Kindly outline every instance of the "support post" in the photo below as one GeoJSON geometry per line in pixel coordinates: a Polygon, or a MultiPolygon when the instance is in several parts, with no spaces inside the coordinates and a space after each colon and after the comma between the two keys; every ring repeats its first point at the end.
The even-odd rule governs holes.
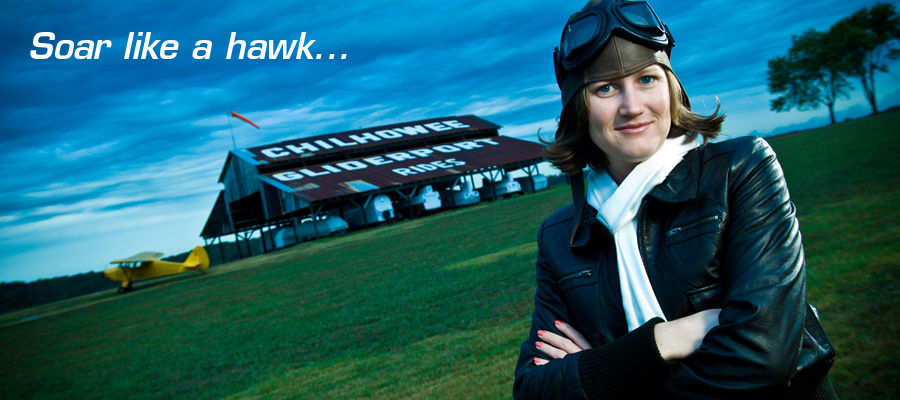
{"type": "Polygon", "coordinates": [[[412,220],[413,218],[413,214],[412,203],[411,203],[413,195],[417,187],[413,187],[415,188],[410,189],[409,195],[407,196],[408,208],[409,219],[412,220]]]}
{"type": "Polygon", "coordinates": [[[317,227],[317,220],[316,218],[317,214],[313,209],[312,205],[311,203],[309,207],[310,209],[310,213],[312,217],[312,221],[315,235],[315,239],[317,240],[319,239],[319,235],[317,227]]]}
{"type": "Polygon", "coordinates": [[[221,240],[221,236],[219,236],[218,239],[218,246],[220,251],[221,259],[221,264],[223,264],[226,262],[225,257],[223,246],[221,240]]]}
{"type": "Polygon", "coordinates": [[[363,205],[360,207],[361,209],[364,221],[365,227],[368,228],[369,226],[368,218],[367,217],[366,208],[370,201],[372,200],[373,196],[369,195],[363,205]]]}
{"type": "Polygon", "coordinates": [[[254,230],[250,230],[249,233],[245,233],[245,241],[247,246],[248,254],[248,258],[252,258],[252,249],[251,238],[253,231],[254,230]]]}
{"type": "Polygon", "coordinates": [[[536,187],[533,172],[537,171],[536,165],[534,165],[528,170],[530,181],[531,181],[532,193],[533,195],[536,191],[536,187]]]}
{"type": "Polygon", "coordinates": [[[493,195],[493,200],[491,201],[498,201],[496,190],[496,186],[494,183],[493,170],[491,170],[490,172],[489,170],[490,176],[490,183],[493,195]]]}
{"type": "Polygon", "coordinates": [[[243,259],[242,251],[240,245],[240,237],[237,232],[234,233],[235,237],[235,241],[236,247],[238,253],[239,259],[243,259]]]}
{"type": "MultiPolygon", "coordinates": [[[[460,181],[459,177],[449,186],[448,191],[451,205],[454,210],[457,206],[455,202],[455,193],[453,189],[460,181]]],[[[462,186],[460,183],[461,189],[460,193],[462,190],[462,186]]]]}

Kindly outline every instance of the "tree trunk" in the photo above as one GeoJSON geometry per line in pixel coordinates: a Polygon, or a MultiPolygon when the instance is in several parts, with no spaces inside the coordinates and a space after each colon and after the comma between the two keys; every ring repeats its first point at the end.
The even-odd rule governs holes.
{"type": "Polygon", "coordinates": [[[877,105],[876,101],[874,81],[874,68],[869,67],[868,71],[868,76],[863,75],[863,85],[864,93],[872,108],[872,113],[873,115],[878,113],[877,105]]]}
{"type": "Polygon", "coordinates": [[[834,102],[828,104],[828,108],[830,120],[830,124],[834,124],[836,123],[834,113],[834,102]]]}

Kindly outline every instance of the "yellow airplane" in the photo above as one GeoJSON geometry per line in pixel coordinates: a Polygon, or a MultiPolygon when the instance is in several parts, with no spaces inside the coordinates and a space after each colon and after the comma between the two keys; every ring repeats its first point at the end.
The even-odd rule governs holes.
{"type": "Polygon", "coordinates": [[[191,252],[184,263],[167,262],[158,260],[164,253],[152,252],[143,252],[128,258],[111,261],[110,264],[118,264],[118,267],[106,269],[102,274],[109,280],[122,282],[117,293],[122,294],[132,290],[132,282],[152,278],[192,271],[204,271],[210,264],[208,255],[203,247],[197,246],[191,252]]]}

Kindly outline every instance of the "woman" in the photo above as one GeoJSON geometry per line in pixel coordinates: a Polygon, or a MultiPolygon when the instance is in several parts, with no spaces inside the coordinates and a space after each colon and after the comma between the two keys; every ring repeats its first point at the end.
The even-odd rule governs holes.
{"type": "Polygon", "coordinates": [[[826,375],[834,359],[833,350],[806,299],[805,264],[795,212],[773,151],[761,138],[740,138],[718,143],[704,143],[718,135],[724,117],[716,113],[706,117],[694,114],[668,59],[675,41],[647,3],[618,0],[591,2],[570,18],[554,57],[564,107],[555,140],[545,150],[546,159],[573,177],[573,203],[547,218],[538,233],[535,309],[529,338],[521,346],[514,388],[515,398],[786,398],[836,398],[826,375]],[[586,196],[580,171],[590,165],[586,196]]]}

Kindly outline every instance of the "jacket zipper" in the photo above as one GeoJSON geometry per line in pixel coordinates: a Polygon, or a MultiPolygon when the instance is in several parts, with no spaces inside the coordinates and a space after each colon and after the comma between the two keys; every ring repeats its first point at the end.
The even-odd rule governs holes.
{"type": "Polygon", "coordinates": [[[677,235],[683,231],[694,227],[698,225],[714,221],[718,221],[721,220],[720,215],[716,214],[714,215],[708,216],[699,220],[684,226],[680,227],[676,227],[668,231],[667,232],[667,236],[673,236],[677,235]]]}
{"type": "Polygon", "coordinates": [[[581,271],[564,276],[558,280],[558,284],[560,284],[564,281],[569,279],[582,277],[585,276],[590,277],[592,274],[590,269],[586,269],[581,271]]]}

